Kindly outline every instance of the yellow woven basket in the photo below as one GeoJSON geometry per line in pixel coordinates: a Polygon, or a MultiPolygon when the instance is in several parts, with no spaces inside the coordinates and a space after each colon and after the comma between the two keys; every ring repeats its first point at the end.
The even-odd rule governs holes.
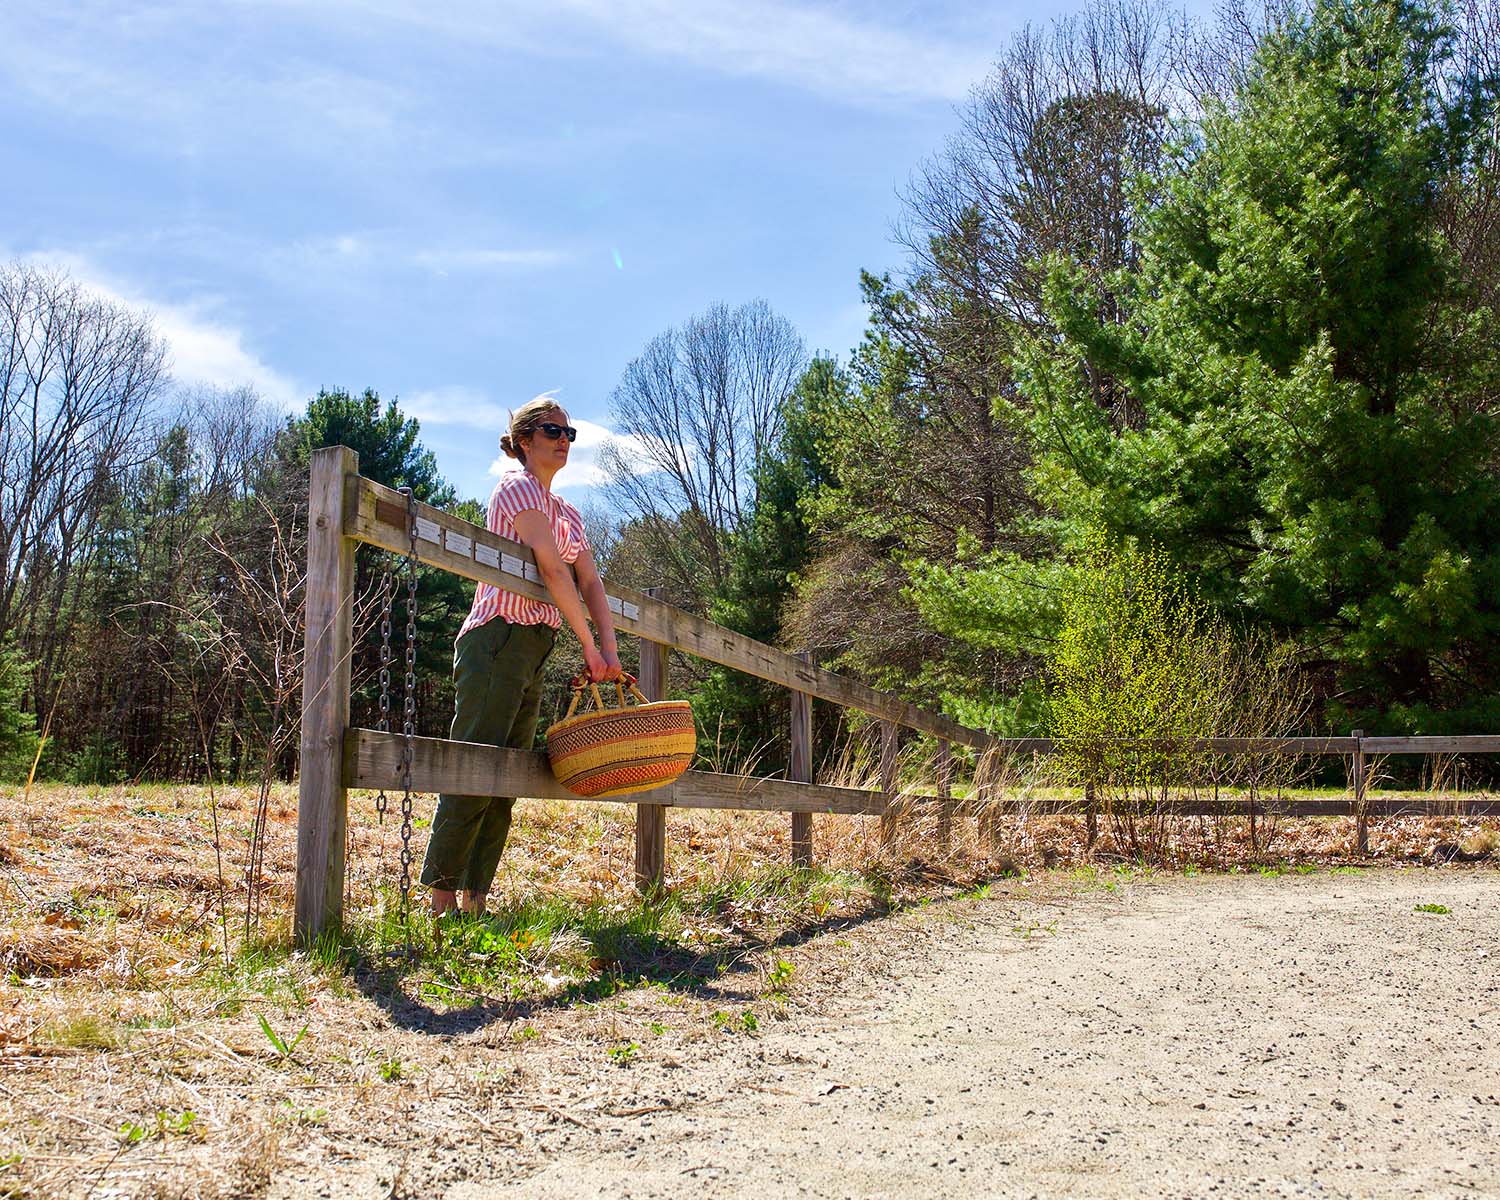
{"type": "Polygon", "coordinates": [[[582,677],[574,681],[572,701],[566,716],[548,728],[545,735],[550,763],[556,779],[575,795],[593,798],[622,795],[656,788],[672,782],[685,771],[695,752],[696,737],[691,708],[687,701],[647,701],[629,675],[615,685],[619,705],[607,708],[597,687],[582,677]],[[593,710],[575,715],[586,688],[591,695],[593,710]]]}

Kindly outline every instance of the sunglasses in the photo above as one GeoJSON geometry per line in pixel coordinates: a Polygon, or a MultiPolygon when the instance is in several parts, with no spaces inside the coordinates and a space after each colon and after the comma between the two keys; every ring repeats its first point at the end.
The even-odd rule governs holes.
{"type": "Polygon", "coordinates": [[[554,441],[565,435],[570,444],[575,442],[578,435],[578,430],[570,426],[564,426],[551,422],[542,422],[532,427],[531,433],[540,432],[548,439],[554,441]]]}

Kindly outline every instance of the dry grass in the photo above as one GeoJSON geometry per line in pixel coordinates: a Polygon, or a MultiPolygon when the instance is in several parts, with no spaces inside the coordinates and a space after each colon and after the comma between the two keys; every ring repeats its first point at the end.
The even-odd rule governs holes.
{"type": "MultiPolygon", "coordinates": [[[[678,810],[669,819],[667,896],[645,904],[633,892],[633,810],[623,805],[523,801],[494,895],[494,920],[455,923],[441,952],[417,923],[418,962],[388,952],[402,943],[395,902],[399,820],[376,824],[370,795],[352,797],[346,939],[305,955],[287,942],[294,881],[295,791],[280,787],[272,797],[262,886],[263,930],[248,945],[238,934],[247,892],[243,875],[257,792],[251,787],[218,791],[229,913],[222,915],[207,794],[199,787],[139,786],[104,789],[49,787],[0,793],[0,1195],[247,1195],[262,1194],[275,1171],[312,1177],[330,1153],[387,1165],[392,1187],[414,1145],[451,1144],[458,1135],[513,1146],[530,1124],[564,1122],[547,1099],[563,1077],[615,1080],[590,1086],[603,1113],[631,1096],[628,1063],[633,1053],[678,1054],[702,1040],[744,1035],[833,985],[861,952],[851,930],[903,906],[967,892],[1003,874],[1031,872],[1030,887],[1089,860],[1081,818],[1019,815],[983,825],[969,801],[955,803],[949,846],[938,844],[939,808],[913,795],[893,843],[882,848],[876,818],[816,818],[813,873],[789,871],[789,817],[678,810]]],[[[1415,818],[1375,822],[1371,840],[1376,856],[1429,862],[1495,853],[1500,841],[1495,822],[1415,818]]],[[[1295,864],[1350,862],[1351,821],[1281,822],[1270,851],[1295,864]]],[[[1233,827],[1220,838],[1248,866],[1263,859],[1233,827]]],[[[1044,793],[1019,777],[1005,782],[1012,798],[1044,793]]],[[[867,768],[848,763],[841,783],[870,784],[867,768]]],[[[1192,828],[1184,826],[1183,862],[1195,862],[1192,828]]]]}

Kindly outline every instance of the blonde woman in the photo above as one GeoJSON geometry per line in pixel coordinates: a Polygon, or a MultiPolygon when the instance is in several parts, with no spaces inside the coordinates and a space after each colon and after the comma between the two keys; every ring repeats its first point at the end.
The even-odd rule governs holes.
{"type": "MultiPolygon", "coordinates": [[[[568,425],[568,414],[549,397],[538,397],[516,411],[499,445],[517,464],[500,476],[488,504],[487,529],[528,546],[553,603],[533,600],[485,583],[478,584],[473,606],[458,635],[454,655],[455,709],[451,739],[529,749],[533,744],[543,692],[543,669],[564,619],[582,644],[587,673],[594,682],[616,679],[622,674],[613,622],[577,508],[551,491],[554,477],[566,464],[577,430],[568,425]],[[596,644],[589,622],[590,616],[599,636],[596,644]]],[[[444,794],[439,799],[420,881],[430,889],[434,917],[456,909],[481,914],[509,833],[514,798],[444,794]]]]}

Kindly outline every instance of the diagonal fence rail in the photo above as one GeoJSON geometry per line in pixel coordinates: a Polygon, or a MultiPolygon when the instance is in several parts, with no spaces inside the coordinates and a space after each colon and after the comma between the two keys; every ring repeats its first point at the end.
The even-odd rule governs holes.
{"type": "MultiPolygon", "coordinates": [[[[314,451],[310,465],[308,570],[295,929],[300,939],[311,939],[341,922],[348,787],[400,787],[405,737],[349,727],[354,547],[364,543],[534,599],[549,600],[529,549],[419,501],[409,508],[405,495],[358,475],[358,456],[345,446],[314,451]]],[[[814,665],[806,658],[764,644],[673,607],[650,594],[605,584],[617,629],[641,638],[641,688],[652,700],[666,697],[666,650],[676,649],[786,687],[794,694],[793,751],[789,779],[765,779],[690,772],[668,788],[616,800],[636,805],[636,876],[642,888],[658,885],[665,873],[665,814],[668,807],[732,808],[789,812],[795,860],[811,862],[811,816],[815,813],[888,814],[896,797],[895,759],[896,729],[904,727],[983,752],[994,742],[991,735],[814,665]],[[810,703],[814,698],[861,711],[881,721],[885,746],[880,791],[832,788],[812,783],[810,703]]],[[[413,739],[410,777],[413,792],[462,790],[468,794],[563,796],[542,755],[437,739],[413,739]]]]}
{"type": "MultiPolygon", "coordinates": [[[[879,815],[883,837],[891,837],[898,812],[915,800],[938,804],[939,836],[946,845],[954,815],[950,745],[970,746],[983,762],[1059,752],[1053,739],[996,737],[811,664],[806,655],[793,655],[668,605],[653,595],[605,583],[617,629],[641,638],[641,688],[650,699],[666,698],[666,651],[673,648],[786,687],[793,693],[789,777],[777,779],[689,771],[669,787],[610,800],[636,805],[636,876],[639,887],[657,886],[665,874],[665,812],[674,806],[791,813],[793,862],[811,864],[811,820],[817,814],[879,815]],[[816,699],[864,712],[881,722],[882,748],[878,790],[852,789],[813,784],[811,702],[816,699]],[[902,726],[938,739],[936,797],[901,796],[897,781],[897,730],[902,726]]],[[[410,521],[406,496],[359,475],[357,454],[344,446],[314,451],[310,473],[306,631],[300,776],[295,931],[308,942],[341,922],[348,788],[400,788],[405,737],[349,726],[354,547],[363,542],[533,599],[550,599],[527,547],[419,502],[410,521]]],[[[1500,753],[1500,736],[1409,738],[1365,737],[1357,730],[1350,737],[1214,738],[1175,747],[1220,754],[1333,755],[1349,760],[1352,799],[1296,798],[1260,808],[1295,815],[1355,815],[1362,850],[1369,817],[1422,807],[1411,802],[1373,801],[1367,794],[1367,758],[1374,755],[1500,753]]],[[[412,791],[578,799],[557,785],[543,754],[441,739],[413,738],[410,771],[412,791]]],[[[1088,813],[1090,796],[1009,801],[993,783],[994,771],[976,771],[975,798],[987,816],[1021,808],[1032,813],[1088,813]]],[[[1241,806],[1230,800],[1189,802],[1172,810],[1181,815],[1233,815],[1241,806]]],[[[1470,800],[1462,808],[1477,815],[1500,813],[1500,802],[1470,800]]]]}

